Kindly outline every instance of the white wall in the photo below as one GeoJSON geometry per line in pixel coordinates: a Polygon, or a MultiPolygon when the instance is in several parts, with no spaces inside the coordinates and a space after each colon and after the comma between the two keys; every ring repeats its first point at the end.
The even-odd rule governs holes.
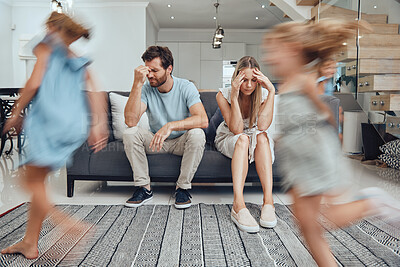
{"type": "MultiPolygon", "coordinates": [[[[215,29],[183,29],[161,28],[158,33],[158,41],[161,42],[209,42],[211,43],[215,29]]],[[[232,29],[225,29],[225,36],[223,41],[229,43],[261,44],[263,39],[264,34],[269,30],[264,30],[242,29],[238,30],[232,29]]]]}
{"type": "MultiPolygon", "coordinates": [[[[73,47],[86,54],[94,61],[91,67],[101,90],[116,90],[129,91],[131,87],[133,79],[133,71],[136,66],[142,64],[141,57],[146,48],[146,14],[147,2],[106,2],[100,3],[93,2],[89,3],[79,3],[74,6],[75,14],[78,20],[89,26],[92,30],[92,39],[88,41],[79,40],[73,47]]],[[[26,80],[25,66],[23,61],[18,56],[19,40],[21,36],[34,35],[44,30],[44,23],[50,12],[50,5],[46,2],[15,2],[12,9],[12,21],[16,26],[12,39],[14,74],[14,79],[13,86],[18,87],[23,86],[26,80]]]]}
{"type": "Polygon", "coordinates": [[[150,6],[148,6],[146,12],[146,47],[148,47],[156,44],[158,36],[159,25],[152,9],[150,6]]]}
{"type": "Polygon", "coordinates": [[[11,28],[12,22],[11,17],[12,19],[12,9],[10,3],[4,1],[0,1],[0,16],[1,20],[0,27],[0,60],[1,58],[0,65],[0,87],[13,87],[13,80],[12,47],[12,32],[11,28]]]}
{"type": "Polygon", "coordinates": [[[23,87],[26,81],[26,71],[25,62],[19,58],[20,42],[20,38],[24,36],[33,36],[40,33],[44,30],[44,23],[46,19],[49,15],[50,5],[38,3],[20,3],[18,2],[13,4],[12,13],[12,23],[16,27],[12,35],[12,47],[13,49],[12,54],[14,77],[14,87],[23,87]]]}
{"type": "MultiPolygon", "coordinates": [[[[230,55],[229,58],[220,58],[216,56],[213,58],[204,58],[203,48],[200,55],[201,56],[192,55],[190,59],[192,63],[193,68],[197,68],[201,66],[199,77],[195,80],[200,89],[217,89],[220,85],[214,82],[217,78],[216,75],[222,76],[222,64],[222,60],[239,60],[242,55],[254,56],[261,66],[261,71],[273,81],[277,81],[267,66],[263,65],[263,58],[262,43],[264,35],[269,30],[260,30],[244,29],[232,30],[227,29],[225,33],[221,50],[235,44],[245,44],[245,52],[239,52],[235,55],[230,55]],[[213,82],[214,86],[210,86],[213,82]],[[218,59],[220,63],[217,63],[218,59]]],[[[181,60],[182,62],[180,49],[174,49],[180,44],[188,43],[194,46],[196,43],[202,47],[211,47],[211,42],[213,35],[215,29],[163,29],[161,28],[158,33],[158,44],[169,46],[174,54],[174,58],[180,58],[174,61],[178,64],[181,60]]],[[[185,73],[189,77],[185,77],[180,70],[180,66],[174,66],[178,71],[174,72],[175,76],[179,74],[182,78],[191,78],[185,73]]],[[[234,49],[232,51],[240,51],[234,49]]]]}
{"type": "Polygon", "coordinates": [[[109,91],[113,90],[130,91],[133,80],[133,71],[136,66],[142,64],[141,56],[146,47],[146,4],[139,5],[121,4],[116,3],[116,6],[99,6],[95,8],[91,6],[85,7],[77,7],[78,13],[92,25],[93,37],[87,44],[87,53],[93,60],[92,69],[100,85],[101,89],[109,91]]]}

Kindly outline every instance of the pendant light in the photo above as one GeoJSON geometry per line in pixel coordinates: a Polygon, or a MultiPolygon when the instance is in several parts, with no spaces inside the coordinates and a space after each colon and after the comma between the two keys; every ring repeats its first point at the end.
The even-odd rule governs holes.
{"type": "Polygon", "coordinates": [[[51,0],[51,10],[52,12],[63,13],[63,7],[61,3],[61,1],[57,0],[51,0]]]}
{"type": "Polygon", "coordinates": [[[57,13],[63,13],[63,9],[61,3],[62,2],[58,2],[57,7],[57,13]]]}
{"type": "Polygon", "coordinates": [[[217,1],[214,5],[216,9],[216,29],[213,38],[212,47],[215,49],[221,48],[222,42],[223,37],[224,39],[224,31],[222,27],[218,22],[218,8],[220,4],[219,5],[218,0],[217,1]]]}

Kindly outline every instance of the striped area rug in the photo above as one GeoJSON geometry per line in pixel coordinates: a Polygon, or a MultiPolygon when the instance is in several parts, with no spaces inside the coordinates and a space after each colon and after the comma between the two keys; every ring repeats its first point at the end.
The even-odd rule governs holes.
{"type": "MultiPolygon", "coordinates": [[[[197,204],[186,210],[179,210],[167,205],[146,205],[139,208],[126,208],[121,205],[116,206],[96,205],[62,205],[58,207],[65,212],[88,223],[80,232],[74,234],[60,230],[58,226],[52,223],[51,217],[45,220],[40,236],[39,247],[40,257],[30,261],[19,255],[1,255],[0,266],[175,266],[312,266],[316,265],[306,247],[295,223],[290,207],[276,204],[278,223],[274,229],[263,229],[257,234],[249,234],[238,231],[230,219],[230,205],[219,205],[197,204]]],[[[348,228],[327,232],[326,237],[339,264],[343,266],[400,266],[400,233],[399,228],[377,219],[370,219],[348,228]]],[[[28,204],[24,204],[0,218],[0,249],[19,241],[23,236],[26,224],[28,204]]],[[[249,211],[258,219],[260,215],[260,206],[253,204],[248,204],[249,211]]],[[[328,222],[325,222],[326,228],[330,227],[328,222]]]]}

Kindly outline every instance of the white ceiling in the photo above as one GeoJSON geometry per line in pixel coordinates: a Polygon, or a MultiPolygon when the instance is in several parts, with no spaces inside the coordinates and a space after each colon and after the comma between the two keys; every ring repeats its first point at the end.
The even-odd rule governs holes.
{"type": "MultiPolygon", "coordinates": [[[[139,3],[148,2],[151,10],[158,23],[160,28],[206,29],[215,28],[217,22],[213,19],[215,15],[215,9],[214,4],[217,0],[60,0],[63,2],[71,1],[76,5],[87,3],[116,2],[135,2],[139,3]],[[166,6],[170,4],[170,9],[166,6]],[[174,15],[174,19],[170,18],[174,15]]],[[[224,29],[267,29],[281,22],[291,20],[283,17],[283,13],[279,8],[269,5],[269,0],[218,0],[220,3],[219,10],[219,22],[224,29]]],[[[34,2],[42,4],[51,2],[48,0],[5,0],[13,3],[34,2]]]]}
{"type": "MultiPolygon", "coordinates": [[[[214,4],[217,0],[149,0],[151,6],[161,28],[214,28],[216,23],[213,18],[215,15],[215,9],[214,4]],[[171,16],[175,16],[172,21],[171,16]],[[171,8],[166,7],[170,4],[171,8]]],[[[269,0],[219,0],[219,22],[224,29],[267,29],[281,22],[289,20],[283,17],[283,12],[278,8],[274,6],[269,6],[269,0]],[[260,7],[263,4],[265,8],[260,7]]]]}

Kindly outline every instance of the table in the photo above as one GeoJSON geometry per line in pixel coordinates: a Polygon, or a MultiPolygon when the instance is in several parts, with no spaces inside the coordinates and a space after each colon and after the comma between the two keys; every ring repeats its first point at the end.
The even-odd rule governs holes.
{"type": "MultiPolygon", "coordinates": [[[[19,97],[18,91],[19,93],[20,88],[0,88],[0,131],[1,139],[0,156],[2,153],[4,148],[7,141],[10,141],[11,146],[9,150],[5,152],[7,155],[11,153],[13,146],[12,137],[13,139],[14,134],[10,132],[3,134],[3,130],[4,124],[6,120],[11,114],[13,105],[19,97]]],[[[18,134],[18,149],[20,155],[22,146],[23,145],[21,139],[21,134],[18,134]]]]}

